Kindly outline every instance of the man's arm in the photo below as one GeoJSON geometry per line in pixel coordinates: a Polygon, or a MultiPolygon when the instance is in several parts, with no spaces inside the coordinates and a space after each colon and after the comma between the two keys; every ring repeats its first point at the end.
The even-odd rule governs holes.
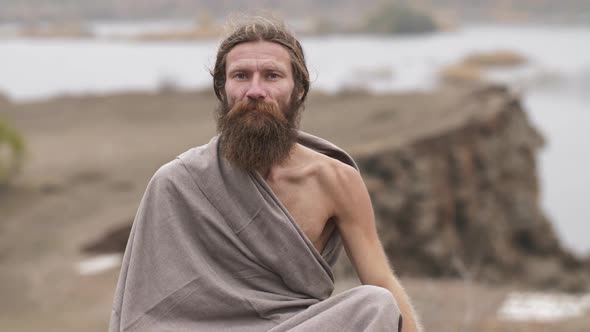
{"type": "Polygon", "coordinates": [[[418,321],[407,295],[393,272],[377,234],[374,215],[369,195],[361,176],[357,171],[350,167],[338,167],[331,182],[330,194],[335,200],[335,208],[336,222],[342,237],[345,249],[357,273],[362,284],[379,286],[388,289],[397,301],[403,318],[403,332],[420,331],[418,321]]]}

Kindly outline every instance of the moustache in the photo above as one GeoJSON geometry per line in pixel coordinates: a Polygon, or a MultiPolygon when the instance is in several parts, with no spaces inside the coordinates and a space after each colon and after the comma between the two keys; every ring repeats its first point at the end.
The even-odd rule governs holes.
{"type": "Polygon", "coordinates": [[[253,113],[265,114],[279,120],[283,121],[287,121],[286,117],[280,109],[278,104],[272,102],[268,102],[257,100],[243,100],[236,103],[230,109],[227,116],[232,117],[241,116],[239,115],[245,116],[246,113],[253,113]]]}

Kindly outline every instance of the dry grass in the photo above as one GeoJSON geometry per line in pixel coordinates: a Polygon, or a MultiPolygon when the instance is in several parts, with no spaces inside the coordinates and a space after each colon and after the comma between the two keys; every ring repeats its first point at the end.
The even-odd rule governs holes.
{"type": "Polygon", "coordinates": [[[525,57],[517,53],[510,51],[504,50],[500,50],[496,51],[484,53],[477,53],[470,55],[463,60],[463,64],[470,65],[486,68],[493,67],[515,67],[523,65],[529,61],[525,57]]]}
{"type": "Polygon", "coordinates": [[[439,75],[439,79],[446,83],[468,83],[480,81],[482,80],[482,71],[480,67],[464,63],[460,63],[462,64],[457,64],[448,66],[442,69],[439,75]]]}
{"type": "Polygon", "coordinates": [[[135,38],[136,39],[144,41],[172,41],[195,40],[204,39],[217,38],[222,35],[222,30],[213,28],[202,28],[196,27],[196,28],[184,31],[176,31],[156,33],[149,33],[143,34],[135,38]]]}
{"type": "Polygon", "coordinates": [[[468,56],[460,62],[444,67],[439,73],[439,79],[444,83],[460,84],[465,83],[472,83],[484,80],[485,70],[496,68],[511,68],[520,66],[525,64],[529,61],[523,56],[511,51],[500,50],[486,53],[475,53],[468,56]]]}
{"type": "Polygon", "coordinates": [[[31,25],[25,27],[18,32],[18,37],[33,38],[93,38],[94,34],[81,24],[76,24],[72,23],[70,24],[39,25],[31,25]]]}

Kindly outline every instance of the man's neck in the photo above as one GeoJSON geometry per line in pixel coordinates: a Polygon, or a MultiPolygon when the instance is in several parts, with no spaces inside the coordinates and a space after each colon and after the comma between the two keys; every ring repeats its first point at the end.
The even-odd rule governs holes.
{"type": "Polygon", "coordinates": [[[260,169],[255,169],[265,180],[267,180],[277,173],[284,169],[292,168],[298,159],[297,155],[301,153],[302,146],[297,143],[295,143],[291,149],[288,156],[283,161],[274,164],[269,167],[264,168],[260,169]]]}
{"type": "Polygon", "coordinates": [[[287,171],[291,171],[306,165],[301,161],[305,160],[306,153],[309,153],[309,149],[297,143],[295,143],[291,149],[289,155],[286,159],[281,162],[264,169],[257,169],[256,171],[267,181],[278,176],[278,175],[283,174],[287,171]]]}

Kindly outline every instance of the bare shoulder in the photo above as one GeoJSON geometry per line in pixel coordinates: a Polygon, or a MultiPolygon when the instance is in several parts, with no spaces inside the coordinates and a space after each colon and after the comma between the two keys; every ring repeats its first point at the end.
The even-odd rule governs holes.
{"type": "Polygon", "coordinates": [[[327,203],[330,207],[331,213],[340,229],[343,234],[354,234],[360,229],[370,230],[374,229],[374,218],[369,194],[359,171],[353,167],[340,161],[316,152],[313,152],[317,154],[314,158],[315,172],[322,191],[327,200],[327,203]]]}
{"type": "Polygon", "coordinates": [[[356,190],[360,190],[364,189],[364,184],[360,173],[353,167],[340,161],[315,151],[306,148],[311,168],[322,186],[330,195],[341,194],[345,191],[356,190]]]}

